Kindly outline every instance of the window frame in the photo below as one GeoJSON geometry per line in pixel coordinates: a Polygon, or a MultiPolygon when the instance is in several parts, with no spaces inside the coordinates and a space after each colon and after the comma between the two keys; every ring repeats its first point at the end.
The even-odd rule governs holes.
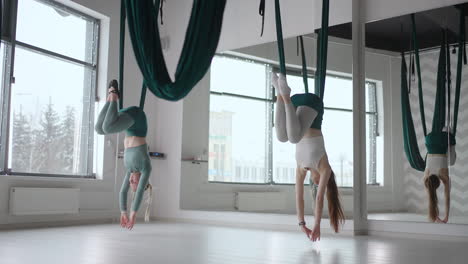
{"type": "MultiPolygon", "coordinates": [[[[248,63],[265,64],[266,76],[266,91],[271,93],[271,99],[267,99],[239,94],[212,91],[210,86],[209,95],[227,96],[237,98],[256,100],[270,104],[270,110],[268,112],[267,122],[271,122],[271,125],[267,125],[267,145],[266,145],[268,164],[268,173],[265,175],[266,183],[236,182],[214,181],[208,180],[208,183],[242,185],[267,185],[290,186],[295,184],[293,183],[279,183],[274,181],[273,176],[273,144],[274,112],[274,108],[277,98],[275,94],[274,88],[271,87],[271,73],[278,73],[280,70],[279,65],[243,57],[242,56],[227,54],[215,54],[216,57],[226,58],[240,60],[248,63]]],[[[366,79],[366,85],[372,85],[371,99],[373,104],[369,111],[365,112],[366,116],[373,116],[375,119],[375,126],[370,130],[368,141],[371,145],[370,147],[375,154],[377,150],[377,145],[375,140],[372,140],[372,136],[378,136],[378,126],[379,122],[377,92],[377,83],[366,79]]],[[[368,168],[369,177],[373,181],[366,184],[370,186],[382,186],[382,183],[377,183],[376,180],[377,176],[375,163],[378,156],[373,155],[374,162],[370,162],[371,166],[368,168]]],[[[302,78],[302,69],[290,67],[286,66],[286,74],[296,76],[302,78]]],[[[352,109],[329,107],[324,107],[324,110],[343,112],[353,112],[352,109]]],[[[349,80],[353,80],[351,76],[327,73],[327,76],[349,80]]],[[[315,79],[315,71],[308,70],[308,78],[315,79]]],[[[339,188],[347,189],[351,189],[354,187],[343,186],[339,186],[339,188]]],[[[304,185],[310,185],[307,181],[304,185]]]]}
{"type": "Polygon", "coordinates": [[[84,61],[43,48],[16,40],[18,8],[18,0],[12,0],[5,2],[9,5],[3,6],[3,14],[2,33],[0,37],[1,43],[5,49],[5,60],[2,62],[5,74],[0,77],[3,84],[2,94],[0,97],[0,133],[2,136],[0,142],[0,176],[26,176],[41,177],[64,178],[79,178],[96,179],[96,174],[93,170],[94,152],[94,114],[95,109],[94,104],[97,99],[97,91],[99,59],[99,44],[101,24],[99,19],[88,15],[59,2],[51,0],[33,0],[48,6],[62,10],[75,16],[92,23],[92,31],[90,35],[91,62],[84,61]],[[88,122],[88,131],[80,134],[86,138],[82,151],[77,155],[86,155],[85,174],[62,174],[19,172],[12,171],[8,166],[9,160],[10,129],[11,123],[10,117],[11,113],[11,90],[12,86],[15,82],[14,72],[15,68],[15,55],[16,47],[48,57],[84,67],[85,73],[89,71],[90,87],[84,87],[86,90],[85,95],[89,97],[89,102],[83,108],[82,116],[88,116],[87,121],[82,121],[81,125],[88,122]]]}

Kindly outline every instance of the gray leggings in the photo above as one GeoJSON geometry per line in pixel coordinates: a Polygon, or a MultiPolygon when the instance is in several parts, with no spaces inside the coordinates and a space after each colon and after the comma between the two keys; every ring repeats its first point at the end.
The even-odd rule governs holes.
{"type": "Polygon", "coordinates": [[[282,100],[278,100],[276,104],[275,125],[276,132],[278,140],[282,142],[288,141],[295,144],[299,142],[310,127],[317,116],[318,112],[314,109],[310,107],[304,106],[300,106],[296,109],[292,103],[286,103],[282,100]]]}

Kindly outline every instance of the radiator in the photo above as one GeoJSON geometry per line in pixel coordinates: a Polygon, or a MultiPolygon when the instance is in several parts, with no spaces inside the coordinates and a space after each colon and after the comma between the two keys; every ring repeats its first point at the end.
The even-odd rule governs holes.
{"type": "Polygon", "coordinates": [[[284,193],[276,192],[235,192],[235,208],[240,211],[277,211],[285,209],[286,205],[286,196],[284,193]]]}
{"type": "Polygon", "coordinates": [[[62,214],[78,214],[79,210],[79,197],[80,189],[74,188],[35,188],[13,187],[10,190],[9,211],[11,215],[39,215],[62,214]]]}

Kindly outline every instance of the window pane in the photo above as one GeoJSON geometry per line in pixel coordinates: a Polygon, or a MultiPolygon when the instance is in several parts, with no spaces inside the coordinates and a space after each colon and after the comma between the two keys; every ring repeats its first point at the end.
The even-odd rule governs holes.
{"type": "Polygon", "coordinates": [[[267,94],[266,89],[267,82],[266,75],[266,65],[244,61],[244,60],[228,58],[220,56],[214,56],[211,67],[211,91],[230,93],[262,98],[271,98],[271,94],[267,94]]]}
{"type": "Polygon", "coordinates": [[[334,172],[338,186],[349,187],[353,187],[353,134],[352,130],[353,126],[352,113],[349,112],[326,110],[324,116],[322,128],[327,153],[330,164],[334,172]]]}
{"type": "Polygon", "coordinates": [[[352,80],[344,78],[331,76],[327,75],[325,85],[325,89],[324,106],[326,107],[346,109],[352,110],[353,91],[352,86],[352,80]]]}
{"type": "Polygon", "coordinates": [[[64,174],[85,175],[87,171],[87,165],[88,135],[90,127],[89,113],[92,81],[92,72],[82,67],[23,49],[17,47],[15,58],[15,77],[16,81],[12,88],[10,123],[9,165],[13,172],[64,174]]]}
{"type": "MultiPolygon", "coordinates": [[[[287,78],[288,85],[291,89],[291,95],[305,93],[305,89],[303,80],[301,76],[292,75],[288,75],[287,78]]],[[[308,78],[308,83],[309,91],[310,93],[314,93],[314,79],[308,78]]]]}
{"type": "MultiPolygon", "coordinates": [[[[338,186],[348,187],[352,187],[353,183],[353,155],[352,112],[326,110],[322,130],[324,135],[325,145],[330,164],[335,173],[336,179],[338,186]],[[344,134],[343,131],[350,131],[344,134]]],[[[296,168],[295,153],[295,145],[290,143],[281,143],[276,138],[275,130],[273,133],[273,178],[276,183],[295,183],[295,177],[289,177],[285,182],[283,179],[283,172],[282,168],[290,168],[291,170],[296,168]]],[[[308,174],[305,182],[307,185],[310,174],[308,174]]]]}
{"type": "MultiPolygon", "coordinates": [[[[6,51],[4,42],[1,42],[0,45],[0,102],[0,106],[3,106],[3,99],[4,87],[5,69],[6,57],[5,53],[6,51]]],[[[3,107],[0,107],[0,138],[2,138],[3,137],[2,132],[3,131],[1,122],[1,118],[3,115],[3,107]]],[[[3,164],[0,166],[3,167],[3,164]]]]}
{"type": "Polygon", "coordinates": [[[266,115],[267,103],[253,100],[225,96],[211,95],[210,100],[209,154],[209,181],[259,183],[265,183],[267,178],[265,174],[267,164],[266,149],[266,144],[267,126],[266,115]]]}
{"type": "MultiPolygon", "coordinates": [[[[351,110],[352,108],[352,80],[347,78],[331,76],[327,75],[325,86],[325,91],[326,95],[325,98],[324,103],[326,107],[346,109],[351,110]]],[[[305,93],[305,89],[303,81],[302,76],[294,75],[288,75],[287,78],[288,84],[291,89],[291,95],[301,93],[305,93]]],[[[315,82],[313,78],[308,78],[308,85],[310,94],[315,92],[314,86],[315,82]]]]}
{"type": "Polygon", "coordinates": [[[365,93],[366,99],[365,97],[366,105],[366,112],[377,112],[377,105],[376,91],[376,87],[375,83],[366,82],[366,95],[365,93]]]}
{"type": "MultiPolygon", "coordinates": [[[[281,142],[277,140],[276,132],[273,128],[273,182],[281,184],[295,184],[295,172],[296,168],[295,151],[295,145],[288,142],[281,142]]],[[[309,180],[310,174],[308,173],[304,182],[305,184],[309,184],[309,180]]]]}
{"type": "Polygon", "coordinates": [[[58,53],[84,61],[91,63],[93,62],[93,55],[92,51],[94,30],[93,23],[82,18],[60,9],[35,0],[19,0],[18,7],[17,40],[32,45],[58,53]]]}

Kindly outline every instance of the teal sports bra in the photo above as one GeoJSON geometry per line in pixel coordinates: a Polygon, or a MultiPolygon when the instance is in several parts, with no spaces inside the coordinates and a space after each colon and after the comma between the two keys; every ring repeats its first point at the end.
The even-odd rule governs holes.
{"type": "Polygon", "coordinates": [[[134,124],[126,130],[126,134],[127,136],[131,136],[146,137],[148,128],[147,123],[147,119],[145,114],[143,110],[136,106],[132,106],[130,107],[121,109],[119,112],[129,114],[134,121],[134,124]]]}
{"type": "MultiPolygon", "coordinates": [[[[446,154],[448,150],[448,141],[447,136],[448,138],[447,132],[430,132],[425,138],[425,144],[429,155],[430,154],[446,154]]],[[[455,146],[456,142],[455,137],[451,132],[450,135],[450,144],[455,146]]]]}
{"type": "Polygon", "coordinates": [[[318,112],[318,114],[311,126],[311,128],[317,129],[321,130],[322,123],[324,111],[324,108],[322,99],[316,95],[312,93],[306,93],[302,94],[296,94],[291,97],[291,101],[296,108],[300,106],[307,106],[312,108],[318,112]]]}

